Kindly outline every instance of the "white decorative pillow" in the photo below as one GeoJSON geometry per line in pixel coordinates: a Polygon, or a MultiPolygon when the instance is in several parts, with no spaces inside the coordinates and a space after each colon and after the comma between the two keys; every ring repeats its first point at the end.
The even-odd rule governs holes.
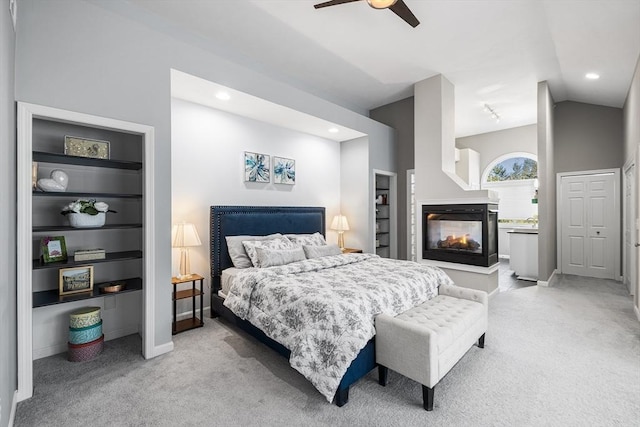
{"type": "Polygon", "coordinates": [[[237,268],[247,268],[252,267],[252,262],[246,252],[242,241],[258,241],[275,239],[283,236],[279,233],[263,236],[237,235],[239,236],[226,236],[228,252],[233,264],[237,268]]]}
{"type": "Polygon", "coordinates": [[[305,260],[305,253],[302,247],[296,247],[289,249],[271,249],[260,247],[259,246],[255,248],[256,252],[257,262],[256,267],[265,268],[267,267],[285,265],[294,262],[305,260]]]}
{"type": "Polygon", "coordinates": [[[306,258],[311,259],[321,257],[334,255],[338,255],[342,254],[341,249],[336,245],[312,246],[304,245],[303,248],[306,258]]]}
{"type": "Polygon", "coordinates": [[[259,262],[256,251],[257,247],[269,249],[291,249],[296,246],[285,236],[280,236],[273,239],[268,240],[252,241],[243,241],[242,243],[249,258],[253,266],[259,267],[259,262]]]}
{"type": "Polygon", "coordinates": [[[318,232],[311,234],[287,234],[286,237],[290,239],[294,244],[302,246],[323,246],[327,244],[322,234],[318,232]]]}

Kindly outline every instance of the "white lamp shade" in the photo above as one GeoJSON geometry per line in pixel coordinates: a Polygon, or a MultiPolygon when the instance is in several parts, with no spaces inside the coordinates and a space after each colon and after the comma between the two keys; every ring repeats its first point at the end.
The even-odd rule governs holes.
{"type": "Polygon", "coordinates": [[[173,226],[172,231],[172,247],[179,247],[200,246],[201,242],[194,224],[188,223],[180,223],[173,226]]]}
{"type": "Polygon", "coordinates": [[[332,223],[330,228],[334,230],[341,231],[348,231],[349,229],[349,225],[347,219],[344,215],[336,215],[333,219],[332,223]]]}

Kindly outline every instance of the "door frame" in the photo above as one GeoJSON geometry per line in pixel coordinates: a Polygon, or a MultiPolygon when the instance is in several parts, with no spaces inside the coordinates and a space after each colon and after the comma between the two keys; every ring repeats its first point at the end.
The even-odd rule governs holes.
{"type": "Polygon", "coordinates": [[[637,149],[636,152],[624,165],[622,171],[622,185],[621,189],[622,197],[622,230],[623,230],[621,246],[622,246],[622,278],[624,283],[626,279],[627,267],[627,254],[626,228],[627,222],[631,221],[632,234],[631,241],[632,252],[630,256],[635,258],[635,282],[629,282],[627,286],[630,295],[635,295],[638,279],[638,250],[635,245],[638,241],[638,202],[637,198],[638,194],[638,190],[637,149]],[[630,181],[632,188],[632,203],[634,218],[628,218],[627,211],[626,189],[627,181],[627,171],[634,167],[634,179],[630,181]]]}
{"type": "Polygon", "coordinates": [[[621,241],[620,237],[622,224],[622,217],[620,209],[621,187],[621,173],[620,168],[612,168],[610,169],[604,169],[580,171],[568,172],[561,172],[556,174],[556,224],[557,254],[557,269],[559,273],[563,273],[562,268],[562,213],[563,209],[562,186],[562,178],[573,176],[583,176],[603,174],[614,174],[614,189],[613,193],[614,201],[614,210],[617,214],[616,226],[612,232],[614,245],[614,279],[618,281],[622,281],[621,260],[621,241]]]}

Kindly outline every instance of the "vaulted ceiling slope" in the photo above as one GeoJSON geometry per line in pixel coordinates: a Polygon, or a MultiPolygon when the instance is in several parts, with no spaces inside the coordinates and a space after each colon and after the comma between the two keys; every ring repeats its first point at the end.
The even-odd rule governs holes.
{"type": "Polygon", "coordinates": [[[371,9],[364,0],[316,10],[313,6],[318,0],[126,0],[132,5],[170,24],[167,28],[191,33],[206,41],[212,51],[348,108],[366,114],[368,110],[413,95],[413,83],[437,74],[444,74],[456,87],[456,135],[463,136],[536,123],[536,82],[547,80],[556,101],[568,100],[617,107],[623,105],[640,52],[640,0],[404,0],[421,22],[414,29],[389,11],[371,9]],[[502,119],[497,123],[482,109],[487,103],[502,119]],[[599,73],[599,80],[584,79],[587,72],[599,73]]]}

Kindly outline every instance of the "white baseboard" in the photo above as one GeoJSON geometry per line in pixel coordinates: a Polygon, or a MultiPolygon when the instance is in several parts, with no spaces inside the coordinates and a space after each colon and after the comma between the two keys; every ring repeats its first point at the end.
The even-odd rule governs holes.
{"type": "Polygon", "coordinates": [[[493,291],[489,293],[488,298],[490,299],[499,293],[499,285],[498,287],[493,290],[493,291]]]}
{"type": "Polygon", "coordinates": [[[174,347],[173,341],[169,341],[169,342],[158,346],[154,346],[153,349],[153,354],[149,355],[145,355],[145,359],[150,359],[164,354],[173,351],[174,347]]]}
{"type": "Polygon", "coordinates": [[[13,427],[14,423],[17,406],[18,398],[18,394],[17,389],[14,393],[8,422],[8,427],[13,427]]]}
{"type": "Polygon", "coordinates": [[[558,271],[559,270],[555,269],[554,270],[551,275],[547,281],[543,281],[539,280],[537,281],[537,285],[545,287],[549,287],[553,286],[553,282],[558,271]]]}

